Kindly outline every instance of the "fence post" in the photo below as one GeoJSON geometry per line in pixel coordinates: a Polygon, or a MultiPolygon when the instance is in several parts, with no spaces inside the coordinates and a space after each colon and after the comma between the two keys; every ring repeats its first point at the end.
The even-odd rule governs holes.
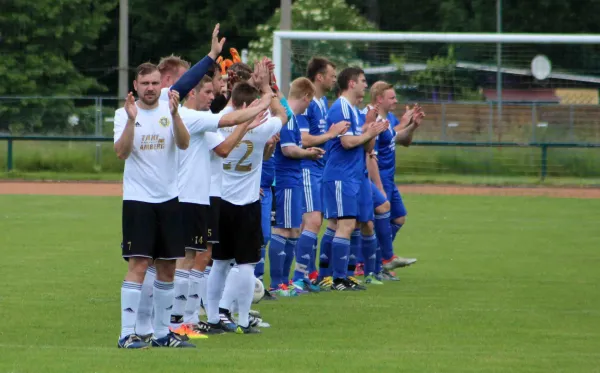
{"type": "Polygon", "coordinates": [[[446,113],[446,107],[444,102],[441,103],[442,107],[442,140],[445,141],[446,141],[446,132],[447,128],[446,113]]]}
{"type": "Polygon", "coordinates": [[[571,104],[569,107],[569,137],[571,142],[574,142],[574,106],[571,104]]]}
{"type": "MultiPolygon", "coordinates": [[[[101,136],[101,130],[100,113],[101,109],[100,104],[100,100],[97,96],[95,99],[95,136],[101,136]]],[[[100,142],[96,142],[95,164],[95,168],[99,172],[101,168],[101,146],[100,142]]]]}
{"type": "Polygon", "coordinates": [[[537,121],[537,117],[536,102],[532,103],[532,119],[531,124],[532,128],[531,137],[531,142],[535,142],[536,140],[536,131],[537,121]]]}
{"type": "Polygon", "coordinates": [[[7,143],[7,171],[12,171],[13,167],[13,142],[12,138],[8,138],[7,143]]]}
{"type": "Polygon", "coordinates": [[[546,144],[542,144],[541,147],[542,154],[541,155],[541,181],[543,182],[545,179],[547,175],[547,153],[548,145],[546,144]]]}
{"type": "Polygon", "coordinates": [[[493,142],[493,131],[494,111],[494,107],[492,102],[490,102],[489,105],[489,114],[488,133],[488,139],[490,143],[493,142]]]}

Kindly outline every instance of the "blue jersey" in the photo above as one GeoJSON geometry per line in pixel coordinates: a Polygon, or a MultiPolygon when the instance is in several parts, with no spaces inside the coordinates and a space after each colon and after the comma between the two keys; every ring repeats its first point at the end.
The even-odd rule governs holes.
{"type": "Polygon", "coordinates": [[[378,161],[381,177],[394,177],[396,161],[395,158],[395,137],[396,133],[394,127],[400,123],[393,113],[388,113],[386,118],[389,122],[390,126],[386,131],[377,136],[377,141],[376,148],[378,155],[378,161]]]}
{"type": "Polygon", "coordinates": [[[266,189],[264,188],[269,188],[273,185],[275,177],[275,167],[274,154],[267,161],[263,161],[262,167],[261,180],[261,188],[266,189]]]}
{"type": "MultiPolygon", "coordinates": [[[[324,96],[318,100],[315,96],[302,116],[306,120],[299,121],[300,131],[309,133],[310,135],[317,136],[325,134],[327,130],[327,115],[328,105],[327,98],[324,96]]],[[[307,168],[311,170],[313,174],[321,175],[325,166],[327,153],[325,157],[317,160],[302,159],[302,168],[307,168]]],[[[325,149],[326,142],[318,147],[325,149]]]]}
{"type": "MultiPolygon", "coordinates": [[[[364,177],[365,161],[365,154],[363,145],[348,150],[344,149],[341,143],[341,135],[330,141],[328,145],[329,156],[324,171],[323,182],[340,180],[360,183],[364,177]]],[[[359,136],[361,132],[360,120],[358,112],[349,102],[346,98],[341,97],[334,102],[327,115],[327,122],[328,128],[332,125],[341,121],[346,121],[350,122],[350,126],[347,132],[342,136],[359,136]]]]}
{"type": "Polygon", "coordinates": [[[292,115],[286,125],[282,127],[280,134],[280,140],[277,144],[274,155],[277,180],[277,187],[289,188],[303,185],[302,184],[302,171],[301,160],[287,157],[283,154],[282,149],[283,147],[292,146],[302,147],[301,135],[298,123],[298,117],[292,115]]]}

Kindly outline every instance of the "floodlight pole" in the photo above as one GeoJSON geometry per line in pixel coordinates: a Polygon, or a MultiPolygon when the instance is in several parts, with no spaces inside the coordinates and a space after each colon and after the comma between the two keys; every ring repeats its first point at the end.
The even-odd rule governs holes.
{"type": "Polygon", "coordinates": [[[119,0],[119,42],[118,49],[119,47],[118,58],[118,95],[119,99],[124,100],[128,93],[129,84],[128,65],[129,67],[128,56],[129,49],[128,48],[129,21],[128,0],[119,0]]]}
{"type": "MultiPolygon", "coordinates": [[[[281,52],[280,80],[278,80],[278,84],[282,92],[286,97],[288,93],[291,81],[291,41],[288,39],[282,40],[281,52]]],[[[292,5],[291,0],[281,0],[280,5],[281,14],[280,23],[280,30],[292,30],[292,19],[291,15],[292,11],[292,5]]]]}
{"type": "MultiPolygon", "coordinates": [[[[502,66],[502,45],[499,41],[496,46],[497,51],[497,68],[496,81],[497,98],[498,102],[497,104],[498,110],[497,114],[498,116],[499,136],[501,136],[502,116],[502,74],[501,70],[502,66]]],[[[502,33],[502,0],[496,0],[496,7],[497,5],[496,13],[497,33],[500,34],[502,33]]]]}

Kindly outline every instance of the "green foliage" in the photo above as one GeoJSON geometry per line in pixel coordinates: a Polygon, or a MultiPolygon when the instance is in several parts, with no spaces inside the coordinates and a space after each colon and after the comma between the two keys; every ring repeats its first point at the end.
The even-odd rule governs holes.
{"type": "MultiPolygon", "coordinates": [[[[101,89],[94,79],[88,78],[74,66],[72,59],[79,54],[88,52],[104,26],[108,23],[107,12],[116,5],[114,0],[35,0],[35,9],[30,1],[22,0],[4,0],[0,14],[0,23],[3,27],[0,63],[0,95],[25,95],[34,96],[57,95],[82,95],[92,88],[101,89]]],[[[5,101],[0,101],[0,131],[9,131],[15,133],[36,131],[44,132],[64,127],[68,116],[74,105],[72,101],[51,102],[32,99],[13,102],[7,105],[5,101]]]]}
{"type": "MultiPolygon", "coordinates": [[[[327,31],[371,31],[376,30],[376,26],[364,18],[354,6],[349,5],[343,0],[296,0],[292,6],[292,26],[294,30],[327,31]]],[[[363,61],[359,58],[358,53],[361,48],[361,43],[317,41],[294,41],[292,48],[302,52],[294,53],[293,60],[297,73],[302,73],[309,59],[315,55],[323,55],[333,60],[340,65],[362,65],[363,61]]],[[[251,60],[272,55],[273,31],[278,30],[281,16],[280,9],[277,9],[267,22],[256,27],[258,38],[249,43],[250,52],[249,56],[251,60]]]]}

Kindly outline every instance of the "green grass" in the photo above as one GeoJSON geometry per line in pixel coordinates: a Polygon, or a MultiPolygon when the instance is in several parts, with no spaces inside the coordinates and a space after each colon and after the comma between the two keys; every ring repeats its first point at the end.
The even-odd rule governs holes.
{"type": "Polygon", "coordinates": [[[198,350],[167,350],[125,351],[115,348],[119,327],[119,289],[126,267],[120,256],[120,198],[92,197],[0,196],[2,227],[2,286],[0,290],[0,372],[146,372],[150,371],[241,372],[328,372],[364,371],[391,372],[600,372],[600,287],[599,216],[600,200],[587,200],[511,197],[428,196],[406,194],[409,219],[395,246],[400,254],[419,257],[419,263],[399,273],[403,281],[359,293],[320,294],[256,305],[273,327],[256,336],[224,335],[199,342],[198,350]]]}

